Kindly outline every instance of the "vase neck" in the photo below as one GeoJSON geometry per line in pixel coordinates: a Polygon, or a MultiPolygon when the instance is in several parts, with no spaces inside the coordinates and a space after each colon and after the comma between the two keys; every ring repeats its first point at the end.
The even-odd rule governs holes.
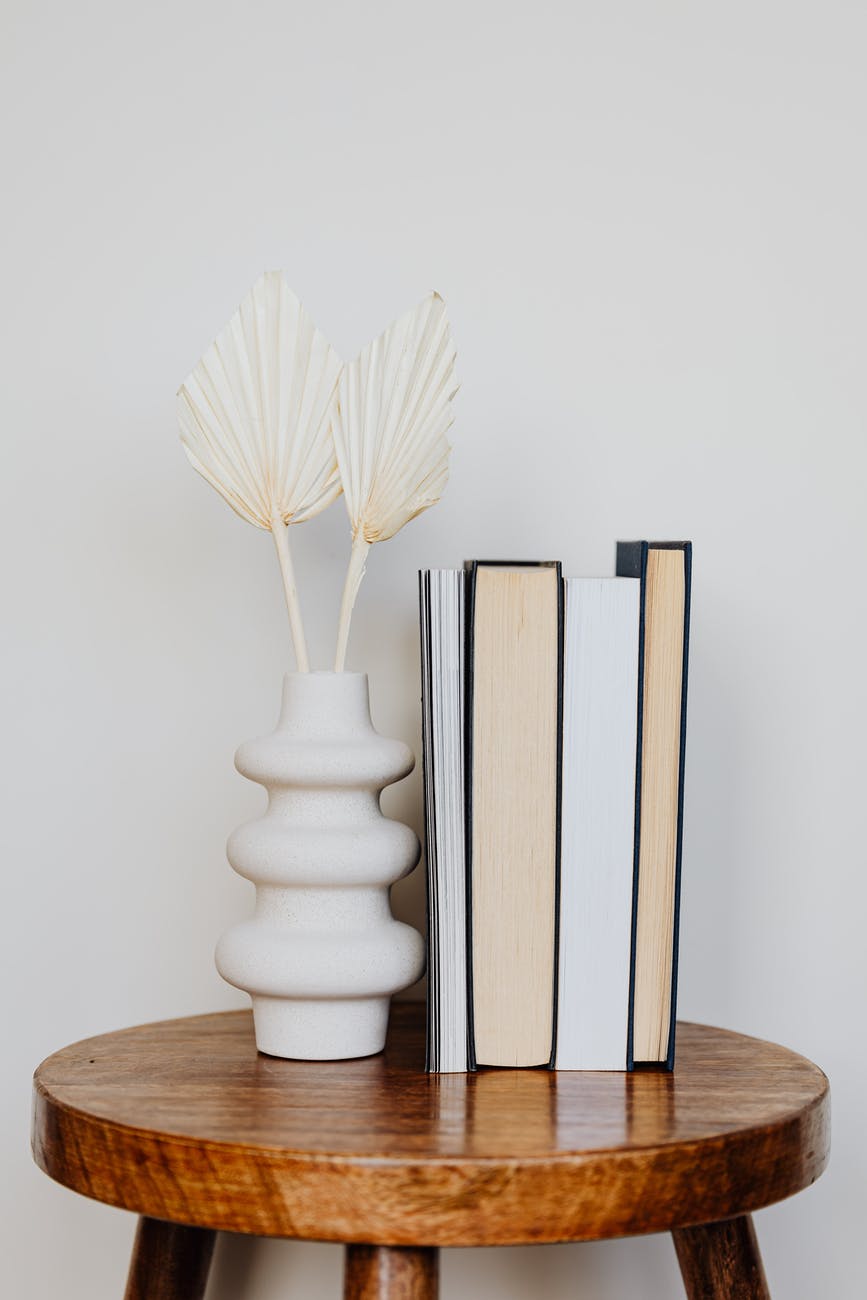
{"type": "Polygon", "coordinates": [[[323,672],[299,673],[286,673],[284,678],[281,711],[278,726],[280,730],[290,730],[296,737],[314,740],[343,737],[355,732],[372,730],[367,674],[323,672]]]}

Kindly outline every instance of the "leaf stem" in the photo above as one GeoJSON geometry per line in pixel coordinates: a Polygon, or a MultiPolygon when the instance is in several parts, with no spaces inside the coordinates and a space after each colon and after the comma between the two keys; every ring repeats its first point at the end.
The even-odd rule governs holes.
{"type": "Polygon", "coordinates": [[[341,604],[335,662],[335,672],[343,672],[344,668],[349,631],[352,614],[358,590],[365,571],[366,560],[370,545],[359,532],[353,540],[341,604]]]}
{"type": "Polygon", "coordinates": [[[309,672],[309,663],[300,606],[288,538],[288,527],[284,525],[280,517],[275,515],[272,519],[271,528],[279,561],[298,672],[309,672]]]}

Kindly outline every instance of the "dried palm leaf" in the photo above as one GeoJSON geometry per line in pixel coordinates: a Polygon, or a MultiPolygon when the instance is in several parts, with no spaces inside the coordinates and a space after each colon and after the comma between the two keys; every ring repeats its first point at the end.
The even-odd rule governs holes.
{"type": "Polygon", "coordinates": [[[285,273],[276,271],[262,275],[177,393],[182,443],[190,462],[243,519],[272,533],[278,554],[298,667],[308,672],[308,658],[286,526],[309,519],[330,504],[341,491],[330,427],[342,363],[288,286],[285,273]]]}
{"type": "Polygon", "coordinates": [[[455,374],[455,351],[442,298],[433,292],[412,310],[394,322],[352,362],[343,367],[332,431],[352,533],[352,547],[340,613],[335,670],[343,671],[351,615],[371,544],[392,538],[403,525],[439,500],[448,477],[449,443],[445,435],[453,420],[452,402],[458,386],[455,374]]]}

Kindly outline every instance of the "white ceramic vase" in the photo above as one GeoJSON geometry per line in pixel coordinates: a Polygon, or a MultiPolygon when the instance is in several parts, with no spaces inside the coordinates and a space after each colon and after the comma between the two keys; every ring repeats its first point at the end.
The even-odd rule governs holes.
{"type": "Polygon", "coordinates": [[[351,673],[292,673],[285,677],[281,713],[275,732],[240,746],[235,759],[239,772],[267,788],[269,805],[263,816],[236,829],[226,847],[232,868],[257,885],[254,916],[224,932],[217,945],[216,965],[225,980],[251,994],[257,1047],[265,1053],[281,1057],[324,1060],[368,1056],[384,1047],[391,995],[417,981],[424,969],[424,941],[413,928],[392,918],[388,887],[414,869],[419,857],[419,840],[409,828],[382,815],[378,798],[383,788],[409,774],[415,761],[405,743],[380,737],[371,724],[367,675],[351,673]]]}

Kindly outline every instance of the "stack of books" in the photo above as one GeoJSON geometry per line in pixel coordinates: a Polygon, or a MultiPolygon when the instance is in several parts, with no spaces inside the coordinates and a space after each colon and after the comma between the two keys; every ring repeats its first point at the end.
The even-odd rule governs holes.
{"type": "Polygon", "coordinates": [[[542,1066],[573,1070],[629,1070],[646,1064],[673,1068],[682,826],[691,555],[689,542],[620,542],[615,578],[562,578],[560,564],[474,561],[461,570],[424,570],[420,574],[424,767],[429,929],[427,1067],[432,1072],[460,1072],[483,1066],[542,1066]]]}

